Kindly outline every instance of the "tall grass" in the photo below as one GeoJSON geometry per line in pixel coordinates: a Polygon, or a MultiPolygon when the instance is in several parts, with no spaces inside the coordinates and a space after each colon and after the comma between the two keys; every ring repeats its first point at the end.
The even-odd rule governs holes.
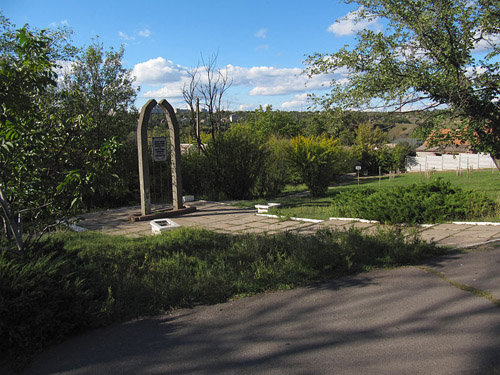
{"type": "Polygon", "coordinates": [[[156,236],[132,239],[93,233],[63,233],[47,237],[37,249],[20,257],[6,252],[0,254],[0,351],[9,358],[25,359],[50,344],[59,341],[76,332],[136,317],[161,313],[169,309],[222,302],[235,297],[253,294],[268,290],[285,289],[298,285],[320,281],[374,267],[382,267],[414,262],[420,259],[438,254],[441,250],[397,229],[385,229],[370,237],[355,229],[344,231],[323,230],[309,237],[288,233],[271,236],[253,235],[230,236],[203,230],[183,229],[156,236]]]}

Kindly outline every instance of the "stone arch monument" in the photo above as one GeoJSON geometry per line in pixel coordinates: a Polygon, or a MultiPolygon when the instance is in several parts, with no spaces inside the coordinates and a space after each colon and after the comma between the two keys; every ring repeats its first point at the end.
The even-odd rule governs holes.
{"type": "Polygon", "coordinates": [[[142,107],[139,119],[137,131],[138,154],[141,203],[141,216],[131,216],[132,221],[142,220],[179,215],[180,214],[194,211],[196,207],[183,207],[182,185],[180,140],[179,135],[179,127],[174,110],[167,100],[163,99],[158,103],[155,99],[151,99],[142,107]],[[147,129],[150,116],[152,110],[157,104],[162,109],[166,116],[169,131],[171,150],[172,188],[173,200],[173,210],[152,213],[151,204],[150,177],[148,153],[148,148],[147,129]]]}

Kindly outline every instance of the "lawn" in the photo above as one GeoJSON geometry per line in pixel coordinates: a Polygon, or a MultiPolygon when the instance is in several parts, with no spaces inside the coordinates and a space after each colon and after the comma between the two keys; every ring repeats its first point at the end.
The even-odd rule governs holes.
{"type": "MultiPolygon", "coordinates": [[[[458,177],[456,172],[436,172],[428,179],[424,173],[411,173],[401,174],[391,178],[387,175],[381,177],[373,176],[360,178],[359,188],[388,189],[395,187],[422,183],[435,180],[439,178],[445,181],[449,181],[454,187],[458,187],[464,190],[472,190],[483,193],[496,202],[500,204],[500,171],[484,170],[482,171],[475,171],[469,174],[465,173],[458,177]]],[[[358,182],[356,178],[352,178],[335,186],[331,186],[324,197],[314,198],[307,194],[305,185],[288,186],[281,195],[271,200],[282,204],[281,209],[274,209],[272,213],[288,217],[300,217],[327,220],[331,215],[331,205],[337,194],[353,189],[358,189],[358,182]]],[[[264,203],[264,200],[238,202],[240,206],[252,207],[256,204],[264,203]]],[[[496,216],[479,218],[478,220],[487,220],[500,221],[500,217],[496,216]]]]}

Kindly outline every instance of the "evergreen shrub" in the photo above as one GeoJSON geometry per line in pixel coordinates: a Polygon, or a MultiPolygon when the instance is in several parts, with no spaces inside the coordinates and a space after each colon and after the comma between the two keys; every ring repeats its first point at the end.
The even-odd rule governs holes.
{"type": "Polygon", "coordinates": [[[348,217],[355,217],[379,221],[386,224],[396,224],[400,223],[413,224],[446,222],[454,220],[458,221],[475,219],[492,215],[497,211],[498,205],[483,193],[470,190],[463,190],[440,179],[431,182],[406,186],[400,186],[389,189],[356,188],[337,194],[332,202],[331,211],[331,216],[348,217]]]}

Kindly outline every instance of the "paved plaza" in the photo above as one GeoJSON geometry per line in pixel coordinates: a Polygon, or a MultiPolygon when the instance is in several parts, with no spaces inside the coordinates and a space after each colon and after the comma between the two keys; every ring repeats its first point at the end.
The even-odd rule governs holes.
{"type": "MultiPolygon", "coordinates": [[[[329,220],[317,222],[294,220],[264,216],[257,216],[257,209],[241,208],[226,203],[203,201],[202,200],[189,203],[198,209],[194,212],[171,218],[182,227],[196,227],[212,230],[223,233],[251,233],[274,234],[285,231],[289,231],[305,235],[312,234],[320,228],[333,228],[343,230],[354,226],[364,231],[375,231],[380,224],[360,222],[348,220],[329,220]]],[[[438,224],[434,225],[419,227],[420,235],[424,240],[434,241],[440,245],[460,248],[476,246],[482,244],[500,241],[500,225],[448,224],[438,224]]],[[[150,221],[131,222],[128,217],[140,214],[140,206],[102,211],[79,216],[77,226],[89,230],[94,230],[113,235],[123,235],[133,238],[152,234],[150,221]]],[[[155,205],[154,210],[166,209],[165,206],[155,205]]]]}

